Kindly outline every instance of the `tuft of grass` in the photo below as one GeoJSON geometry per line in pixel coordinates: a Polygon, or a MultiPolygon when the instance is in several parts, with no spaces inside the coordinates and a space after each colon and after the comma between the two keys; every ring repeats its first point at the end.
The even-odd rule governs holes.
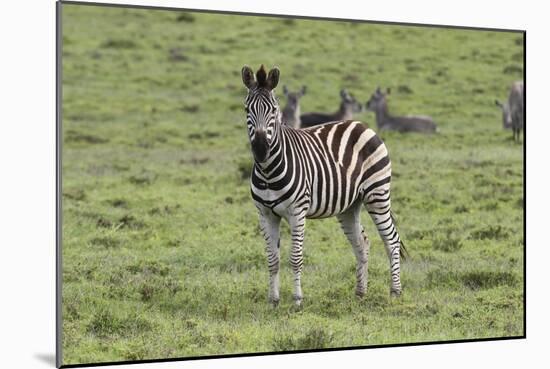
{"type": "Polygon", "coordinates": [[[107,203],[116,208],[122,208],[127,209],[128,207],[128,201],[124,199],[118,198],[110,200],[108,200],[107,203]]]}
{"type": "Polygon", "coordinates": [[[137,174],[133,175],[129,177],[129,181],[134,184],[142,186],[145,185],[150,185],[154,183],[157,178],[157,174],[154,172],[146,170],[143,170],[143,171],[137,174]]]}
{"type": "MultiPolygon", "coordinates": [[[[472,232],[470,235],[471,238],[479,240],[491,239],[498,240],[505,239],[509,237],[510,231],[506,228],[500,225],[489,225],[478,229],[472,232]]],[[[490,207],[488,210],[492,210],[490,207]]]]}
{"type": "Polygon", "coordinates": [[[195,113],[199,112],[200,108],[201,107],[197,104],[192,104],[188,105],[185,105],[180,109],[184,112],[191,113],[195,113]]]}
{"type": "Polygon", "coordinates": [[[184,12],[182,12],[177,15],[176,20],[178,22],[192,23],[195,22],[196,18],[195,17],[192,13],[184,12]]]}
{"type": "Polygon", "coordinates": [[[68,130],[64,137],[64,142],[69,144],[72,143],[98,144],[102,144],[110,141],[106,138],[104,138],[96,135],[83,133],[72,130],[68,130]]]}
{"type": "Polygon", "coordinates": [[[96,227],[101,228],[109,228],[113,227],[113,222],[107,218],[103,217],[104,216],[99,216],[97,219],[96,223],[96,227]]]}
{"type": "Polygon", "coordinates": [[[87,327],[88,333],[103,337],[119,335],[117,336],[127,336],[147,332],[153,328],[153,324],[151,322],[134,312],[128,314],[124,316],[120,316],[107,308],[101,308],[93,314],[87,327]]]}
{"type": "Polygon", "coordinates": [[[62,196],[68,199],[74,200],[77,201],[82,201],[86,199],[86,193],[83,189],[79,188],[68,188],[63,190],[62,196]]]}
{"type": "Polygon", "coordinates": [[[443,269],[436,269],[434,270],[430,270],[426,275],[427,284],[433,288],[449,288],[454,289],[458,288],[460,284],[460,280],[459,275],[455,271],[443,269]]]}
{"type": "Polygon", "coordinates": [[[467,213],[469,212],[469,208],[463,205],[462,205],[454,207],[454,212],[457,213],[467,213]]]}
{"type": "Polygon", "coordinates": [[[154,298],[162,298],[163,294],[167,294],[171,297],[181,290],[181,284],[177,280],[173,278],[169,275],[161,276],[163,277],[155,276],[149,276],[145,274],[145,279],[141,283],[138,288],[139,293],[142,301],[147,302],[151,301],[154,298]]]}
{"type": "Polygon", "coordinates": [[[105,41],[101,44],[102,49],[103,48],[124,49],[133,49],[138,47],[137,43],[132,40],[126,39],[109,39],[105,41]]]}
{"type": "Polygon", "coordinates": [[[90,243],[94,246],[100,246],[106,248],[115,248],[120,246],[121,244],[121,240],[116,238],[112,236],[99,236],[101,237],[96,237],[91,240],[90,243]]]}
{"type": "Polygon", "coordinates": [[[412,94],[413,92],[413,90],[407,85],[400,85],[397,87],[397,91],[402,94],[412,94]]]}
{"type": "Polygon", "coordinates": [[[448,230],[444,237],[439,237],[434,240],[433,245],[434,249],[446,252],[455,252],[459,250],[463,247],[463,243],[462,239],[458,236],[454,235],[448,230]]]}
{"type": "Polygon", "coordinates": [[[205,132],[199,133],[192,133],[188,135],[188,138],[191,140],[203,140],[209,138],[216,138],[220,136],[220,132],[206,131],[205,132]]]}
{"type": "Polygon", "coordinates": [[[473,290],[482,289],[489,289],[501,286],[507,286],[512,287],[517,286],[519,280],[516,274],[506,271],[486,271],[480,270],[461,272],[454,270],[437,269],[430,271],[427,276],[428,285],[456,289],[460,288],[461,285],[473,290]]]}
{"type": "Polygon", "coordinates": [[[520,75],[523,73],[523,69],[521,66],[515,65],[508,65],[503,69],[503,73],[506,74],[520,75]]]}
{"type": "Polygon", "coordinates": [[[491,288],[499,286],[510,286],[512,287],[518,284],[518,279],[516,275],[512,272],[478,271],[470,272],[461,275],[461,279],[465,286],[472,289],[484,289],[491,288]]]}
{"type": "Polygon", "coordinates": [[[165,263],[154,260],[140,260],[134,264],[128,265],[126,269],[132,273],[156,274],[162,276],[167,276],[170,271],[170,266],[165,263]]]}
{"type": "Polygon", "coordinates": [[[156,206],[152,208],[147,212],[151,215],[155,215],[166,216],[175,214],[181,207],[181,205],[177,204],[172,205],[156,206]]]}
{"type": "Polygon", "coordinates": [[[276,337],[273,341],[272,346],[274,351],[291,351],[309,349],[317,349],[330,348],[332,344],[334,336],[332,332],[320,327],[310,328],[301,335],[297,337],[288,335],[284,335],[281,337],[276,337]]]}
{"type": "Polygon", "coordinates": [[[117,223],[119,227],[123,228],[138,229],[145,227],[145,223],[142,221],[138,220],[135,216],[130,214],[127,214],[118,219],[117,223]]]}

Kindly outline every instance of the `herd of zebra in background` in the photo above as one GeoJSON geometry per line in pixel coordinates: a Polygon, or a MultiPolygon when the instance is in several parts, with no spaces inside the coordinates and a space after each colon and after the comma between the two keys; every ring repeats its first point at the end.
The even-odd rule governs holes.
{"type": "MultiPolygon", "coordinates": [[[[344,88],[340,93],[341,100],[339,109],[334,113],[309,113],[301,114],[300,100],[306,93],[306,85],[296,92],[290,92],[285,85],[283,91],[287,101],[286,105],[282,112],[282,123],[297,129],[310,127],[332,121],[347,120],[352,120],[354,113],[359,113],[363,111],[363,106],[344,88]]],[[[430,116],[394,116],[389,113],[387,101],[387,95],[391,94],[389,88],[384,92],[378,87],[366,103],[366,109],[375,113],[377,129],[382,130],[392,130],[402,132],[410,132],[431,133],[438,132],[438,127],[430,116]]],[[[503,128],[512,129],[514,141],[520,141],[520,132],[524,126],[524,88],[523,81],[516,81],[511,86],[508,100],[502,104],[498,99],[494,101],[502,110],[503,128]]]]}
{"type": "MultiPolygon", "coordinates": [[[[346,90],[340,91],[341,105],[335,113],[300,113],[299,99],[307,93],[305,85],[298,92],[291,92],[284,86],[283,91],[287,99],[287,106],[282,111],[273,91],[279,83],[279,70],[274,68],[267,72],[263,65],[255,74],[247,65],[242,68],[242,81],[249,91],[245,100],[246,121],[254,162],[251,178],[251,195],[259,213],[261,233],[265,239],[269,273],[269,300],[276,306],[279,301],[280,224],[283,217],[290,226],[292,244],[290,255],[290,262],[294,277],[294,300],[297,305],[302,303],[301,275],[303,264],[303,245],[306,219],[336,217],[353,249],[356,259],[356,295],[362,297],[366,293],[370,242],[360,221],[360,210],[363,205],[373,220],[383,241],[389,259],[391,283],[390,294],[395,297],[401,295],[400,262],[405,250],[393,220],[390,195],[391,165],[386,146],[377,134],[363,123],[353,120],[353,114],[362,110],[361,104],[346,90]]],[[[378,87],[366,104],[366,108],[376,113],[377,128],[407,132],[434,133],[438,128],[431,117],[424,116],[395,117],[389,114],[386,99],[389,90],[382,92],[378,87]]],[[[502,105],[506,122],[516,131],[520,117],[518,113],[517,84],[514,84],[508,103],[502,105]]],[[[521,84],[521,109],[523,113],[523,84],[521,84]]]]}

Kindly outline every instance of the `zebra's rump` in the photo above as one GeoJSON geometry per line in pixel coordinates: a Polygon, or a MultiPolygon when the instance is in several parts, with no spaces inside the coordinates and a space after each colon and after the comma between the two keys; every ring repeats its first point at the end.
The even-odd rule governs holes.
{"type": "Polygon", "coordinates": [[[343,212],[358,200],[379,189],[384,190],[389,187],[391,175],[391,166],[386,147],[377,134],[359,121],[340,121],[300,130],[294,130],[283,126],[283,159],[279,164],[272,167],[272,176],[263,176],[260,171],[254,170],[252,180],[252,195],[256,201],[273,209],[288,209],[292,212],[297,208],[306,210],[307,218],[320,218],[333,216],[343,212]]]}

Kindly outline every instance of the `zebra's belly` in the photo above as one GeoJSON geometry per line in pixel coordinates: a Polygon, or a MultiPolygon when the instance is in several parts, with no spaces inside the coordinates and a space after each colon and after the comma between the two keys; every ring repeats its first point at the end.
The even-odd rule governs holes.
{"type": "Polygon", "coordinates": [[[319,219],[332,217],[343,213],[353,206],[358,201],[360,201],[361,195],[359,192],[352,194],[342,202],[339,198],[334,205],[333,199],[329,199],[328,204],[326,199],[314,197],[313,195],[310,202],[310,206],[306,214],[306,218],[311,219],[319,219]]]}

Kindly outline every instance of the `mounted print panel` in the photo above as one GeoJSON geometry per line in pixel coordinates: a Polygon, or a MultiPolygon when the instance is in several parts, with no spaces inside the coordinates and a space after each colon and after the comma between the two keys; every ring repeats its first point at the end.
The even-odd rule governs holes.
{"type": "Polygon", "coordinates": [[[59,142],[60,178],[58,363],[63,366],[229,356],[525,337],[524,205],[525,201],[524,31],[459,28],[108,5],[62,2],[59,6],[59,142]]]}

